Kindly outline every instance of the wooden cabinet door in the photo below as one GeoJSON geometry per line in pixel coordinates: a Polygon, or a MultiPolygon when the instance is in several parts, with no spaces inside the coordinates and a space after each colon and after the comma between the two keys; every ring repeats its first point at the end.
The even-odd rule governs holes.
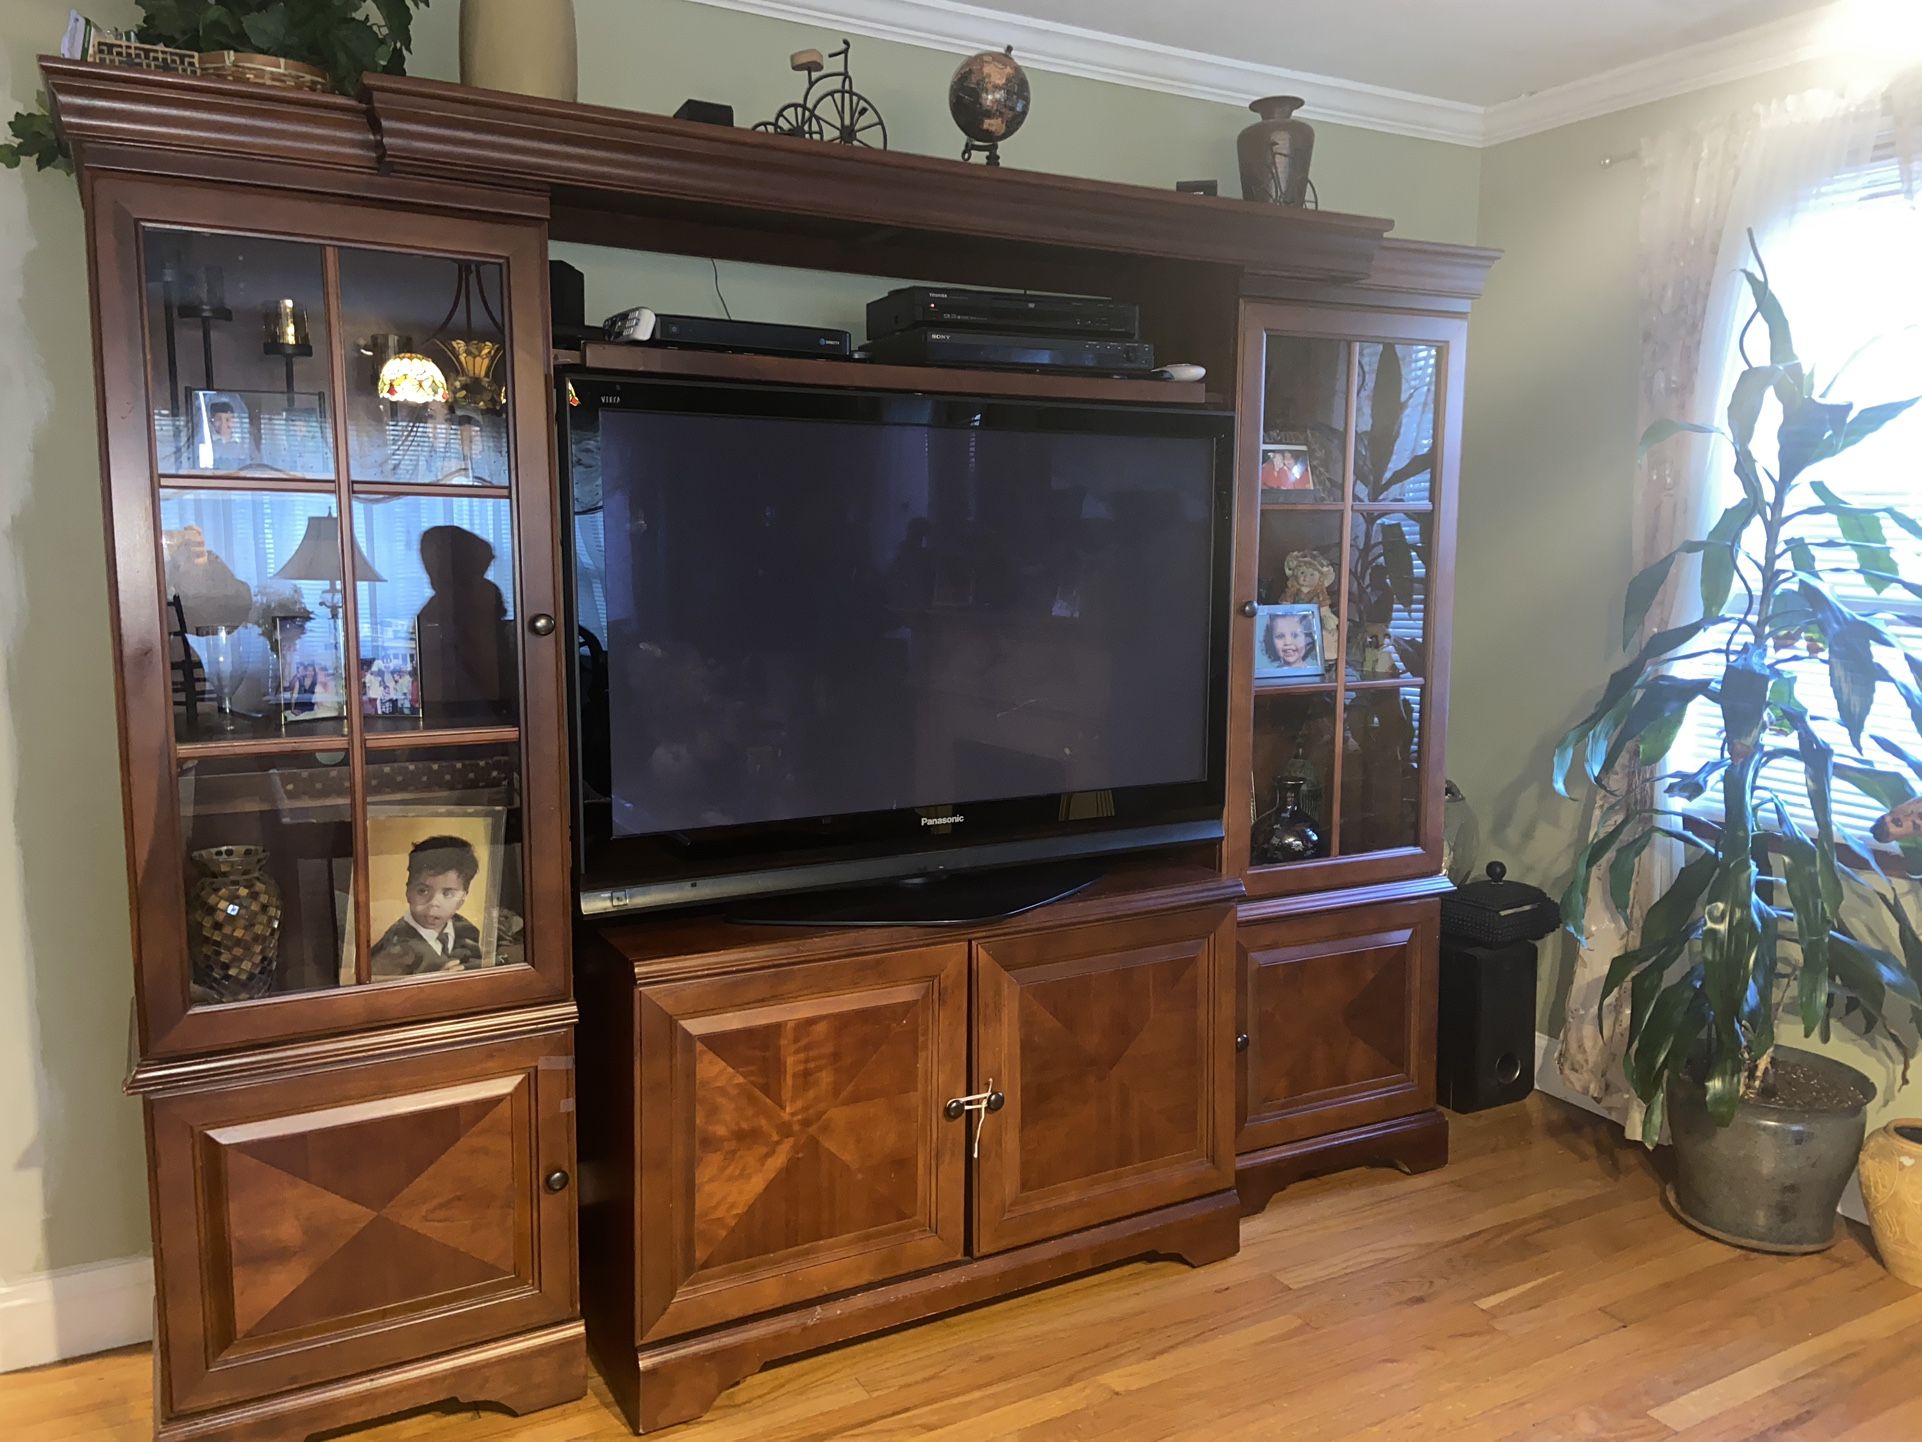
{"type": "Polygon", "coordinates": [[[1242,924],[1238,934],[1242,1025],[1250,1040],[1243,1058],[1238,1149],[1242,1152],[1410,1114],[1434,1106],[1434,999],[1438,961],[1438,902],[1421,900],[1242,924]]]}
{"type": "Polygon", "coordinates": [[[958,943],[644,987],[638,996],[638,1332],[643,1339],[658,1339],[933,1266],[963,1255],[963,1127],[943,1117],[945,1103],[966,1090],[966,945],[958,943]]]}
{"type": "Polygon", "coordinates": [[[510,1040],[150,1097],[147,1101],[158,1239],[161,1381],[173,1416],[332,1381],[563,1320],[576,1313],[570,1035],[564,1028],[510,1040]]]}
{"type": "Polygon", "coordinates": [[[999,1091],[1006,1099],[999,1110],[983,1114],[974,1178],[974,1253],[981,1256],[1232,1186],[1233,1047],[1232,910],[1207,909],[980,942],[975,957],[976,1054],[973,1071],[975,1092],[999,1091]]]}

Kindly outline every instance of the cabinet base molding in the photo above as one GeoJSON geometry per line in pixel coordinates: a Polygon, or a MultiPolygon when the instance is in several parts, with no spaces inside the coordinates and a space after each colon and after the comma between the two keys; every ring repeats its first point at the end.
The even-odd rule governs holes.
{"type": "Polygon", "coordinates": [[[336,1430],[435,1403],[494,1404],[520,1416],[579,1399],[586,1393],[586,1350],[582,1322],[573,1321],[336,1383],[156,1425],[156,1442],[297,1442],[319,1432],[336,1430]]]}
{"type": "Polygon", "coordinates": [[[636,1433],[651,1432],[702,1416],[725,1390],[769,1365],[800,1354],[986,1302],[1126,1260],[1163,1255],[1198,1267],[1233,1256],[1239,1248],[1239,1207],[1235,1192],[1227,1191],[822,1302],[814,1303],[636,1351],[616,1338],[596,1339],[596,1357],[614,1395],[636,1433]]]}
{"type": "Polygon", "coordinates": [[[1237,1157],[1236,1184],[1244,1216],[1262,1212],[1277,1193],[1293,1183],[1315,1176],[1362,1166],[1392,1166],[1410,1175],[1435,1170],[1445,1165],[1448,1157],[1448,1126],[1442,1112],[1431,1108],[1413,1115],[1248,1152],[1237,1157]]]}

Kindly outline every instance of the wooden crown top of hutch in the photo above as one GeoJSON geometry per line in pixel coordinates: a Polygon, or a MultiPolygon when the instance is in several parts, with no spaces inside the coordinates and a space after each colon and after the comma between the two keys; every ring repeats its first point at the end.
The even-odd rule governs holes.
{"type": "Polygon", "coordinates": [[[1101,262],[1096,279],[1145,262],[1249,281],[1244,289],[1266,295],[1292,283],[1359,287],[1455,310],[1478,296],[1496,251],[1387,239],[1388,219],[1297,209],[917,155],[841,146],[592,105],[545,100],[415,78],[368,75],[358,99],[47,59],[40,61],[57,114],[82,168],[160,170],[271,185],[286,164],[304,168],[303,183],[363,193],[374,176],[484,192],[488,210],[548,209],[555,239],[859,272],[940,274],[946,277],[1087,289],[1089,261],[1101,262]]]}

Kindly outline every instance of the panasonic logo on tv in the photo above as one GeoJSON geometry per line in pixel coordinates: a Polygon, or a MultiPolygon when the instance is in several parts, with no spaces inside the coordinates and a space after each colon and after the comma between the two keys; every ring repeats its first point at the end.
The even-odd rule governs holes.
{"type": "Polygon", "coordinates": [[[963,815],[957,814],[939,817],[920,817],[920,825],[924,827],[932,827],[956,825],[961,824],[965,819],[963,815]]]}

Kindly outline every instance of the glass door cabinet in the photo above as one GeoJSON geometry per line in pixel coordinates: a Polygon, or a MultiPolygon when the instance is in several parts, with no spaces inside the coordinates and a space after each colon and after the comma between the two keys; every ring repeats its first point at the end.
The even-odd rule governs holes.
{"type": "Polygon", "coordinates": [[[1454,521],[1452,483],[1459,414],[1461,323],[1452,319],[1265,304],[1244,311],[1242,427],[1237,526],[1237,608],[1227,830],[1228,860],[1256,898],[1421,877],[1439,872],[1443,777],[1439,770],[1447,688],[1448,582],[1454,521]]]}
{"type": "Polygon", "coordinates": [[[110,511],[139,951],[139,1009],[145,1055],[181,1054],[568,996],[564,869],[532,862],[565,854],[562,682],[549,443],[543,239],[537,226],[459,221],[259,193],[142,181],[102,187],[95,231],[110,252],[98,298],[102,335],[127,338],[103,356],[110,511]]]}

